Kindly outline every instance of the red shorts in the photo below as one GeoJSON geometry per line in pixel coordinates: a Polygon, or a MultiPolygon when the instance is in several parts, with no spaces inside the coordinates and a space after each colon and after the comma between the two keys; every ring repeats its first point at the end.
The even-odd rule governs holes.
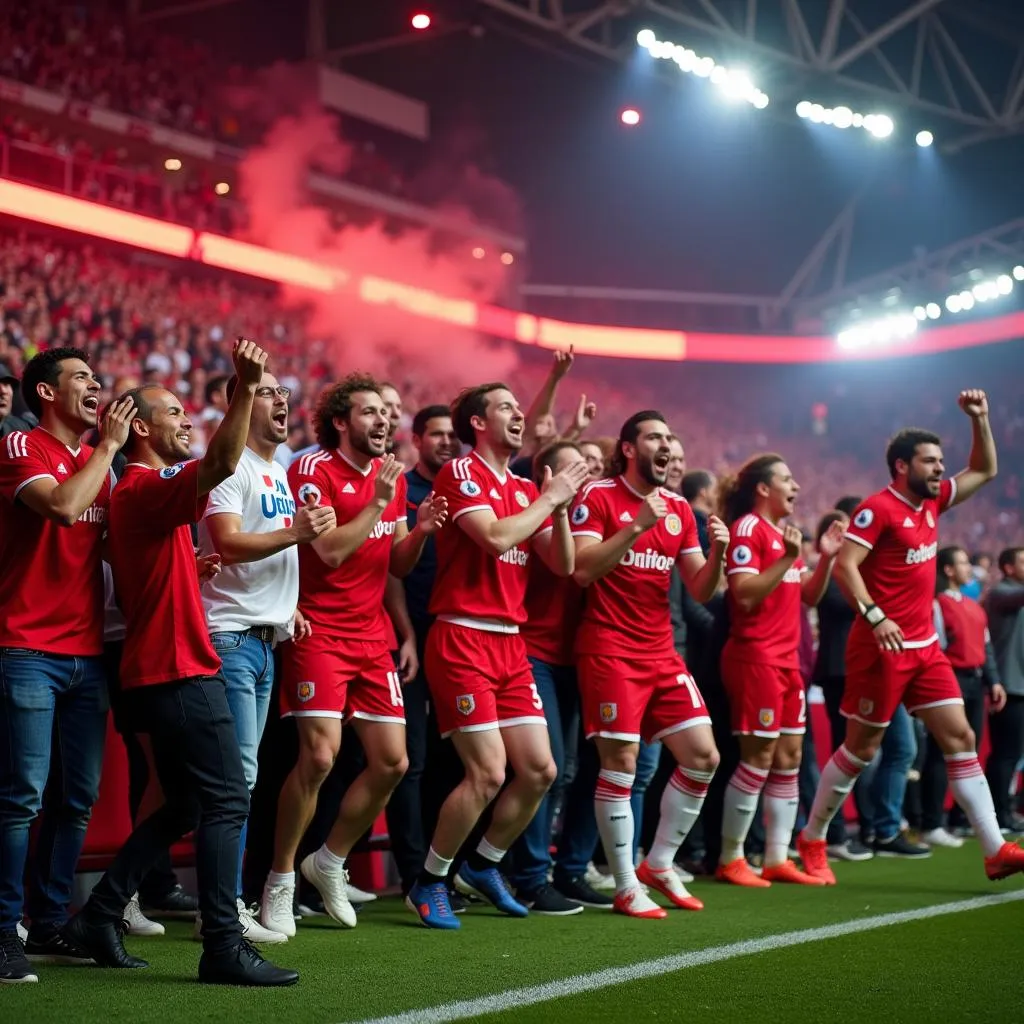
{"type": "Polygon", "coordinates": [[[803,735],[806,731],[806,695],[802,679],[797,669],[781,667],[736,657],[729,643],[722,652],[720,665],[723,684],[730,703],[732,730],[734,734],[747,734],[765,738],[774,738],[782,734],[803,735]]]}
{"type": "Polygon", "coordinates": [[[927,647],[906,649],[899,653],[883,652],[874,644],[849,644],[847,651],[847,670],[841,714],[870,726],[888,726],[897,705],[902,702],[910,713],[937,706],[963,704],[961,689],[949,661],[936,641],[927,647]]]}
{"type": "Polygon", "coordinates": [[[529,724],[546,725],[542,701],[537,691],[527,657],[525,643],[519,634],[493,632],[437,620],[431,627],[426,642],[425,667],[429,687],[435,706],[440,731],[444,738],[457,731],[470,732],[529,724]]]}
{"type": "Polygon", "coordinates": [[[386,641],[364,641],[348,637],[331,636],[319,631],[299,642],[286,642],[281,648],[282,680],[280,690],[280,711],[282,717],[304,717],[355,718],[400,724],[405,723],[402,686],[386,641]]]}
{"type": "Polygon", "coordinates": [[[654,742],[669,734],[700,725],[710,725],[711,721],[701,694],[681,657],[673,651],[658,659],[643,660],[585,654],[579,655],[577,667],[581,697],[583,723],[587,739],[596,736],[632,742],[654,742]]]}

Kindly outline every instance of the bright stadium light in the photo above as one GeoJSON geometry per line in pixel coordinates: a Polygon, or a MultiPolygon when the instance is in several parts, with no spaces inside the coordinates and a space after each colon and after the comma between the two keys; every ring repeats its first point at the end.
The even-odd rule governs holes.
{"type": "Polygon", "coordinates": [[[182,162],[179,158],[174,157],[165,159],[164,166],[166,170],[174,172],[181,170],[182,166],[182,162]]]}
{"type": "Polygon", "coordinates": [[[929,319],[939,319],[941,315],[941,308],[936,302],[929,302],[926,306],[926,312],[929,319]]]}
{"type": "Polygon", "coordinates": [[[997,277],[995,282],[997,290],[1000,295],[1008,295],[1013,291],[1014,283],[1012,278],[1006,274],[1002,274],[997,277]]]}
{"type": "Polygon", "coordinates": [[[945,301],[945,306],[948,312],[953,313],[959,313],[962,309],[962,302],[959,294],[952,294],[947,297],[945,301]]]}
{"type": "Polygon", "coordinates": [[[747,72],[737,69],[731,69],[719,64],[711,57],[699,55],[692,49],[666,41],[659,41],[651,29],[643,29],[636,35],[637,45],[648,52],[653,58],[673,61],[682,72],[706,79],[722,91],[726,98],[748,102],[757,109],[764,109],[770,103],[769,96],[754,84],[747,72]]]}
{"type": "Polygon", "coordinates": [[[631,127],[639,125],[641,120],[641,116],[638,110],[631,108],[627,108],[621,112],[620,119],[623,124],[631,127]]]}
{"type": "Polygon", "coordinates": [[[857,112],[846,106],[829,108],[809,100],[802,100],[796,106],[796,115],[802,119],[830,125],[839,129],[858,128],[863,129],[876,138],[885,138],[892,134],[896,126],[888,115],[875,113],[865,114],[857,112]]]}
{"type": "Polygon", "coordinates": [[[860,349],[876,345],[884,345],[914,336],[918,329],[918,318],[912,313],[903,312],[858,323],[837,333],[836,339],[839,346],[849,350],[860,349]]]}
{"type": "Polygon", "coordinates": [[[418,31],[423,31],[430,27],[431,23],[431,18],[429,14],[424,12],[414,13],[411,19],[411,26],[418,31]]]}
{"type": "Polygon", "coordinates": [[[934,141],[933,133],[927,130],[923,130],[918,132],[915,138],[916,143],[919,147],[926,148],[931,146],[934,141]]]}
{"type": "Polygon", "coordinates": [[[1012,273],[1013,278],[1018,281],[1024,281],[1024,266],[1018,265],[1013,268],[1012,273]]]}

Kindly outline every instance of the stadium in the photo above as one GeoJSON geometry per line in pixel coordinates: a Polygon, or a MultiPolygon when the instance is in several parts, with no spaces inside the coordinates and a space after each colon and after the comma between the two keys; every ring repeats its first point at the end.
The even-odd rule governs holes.
{"type": "MultiPolygon", "coordinates": [[[[969,691],[954,661],[999,841],[1024,836],[1024,213],[1016,177],[1024,134],[1024,11],[1013,0],[436,0],[431,3],[338,4],[335,0],[4,0],[0,19],[0,449],[43,431],[33,359],[66,348],[88,356],[99,413],[84,441],[100,451],[109,409],[150,389],[175,396],[188,424],[168,481],[216,449],[244,372],[234,338],[251,339],[266,355],[273,409],[287,410],[272,459],[282,528],[311,523],[305,502],[336,420],[322,395],[357,376],[356,393],[379,390],[378,429],[405,470],[423,466],[426,420],[447,419],[450,402],[482,381],[505,381],[521,408],[524,464],[508,478],[535,477],[560,445],[599,461],[560,506],[578,576],[596,498],[643,433],[619,434],[638,408],[675,446],[666,531],[685,536],[708,489],[737,476],[755,453],[777,452],[799,486],[784,514],[808,572],[828,558],[822,543],[838,502],[857,497],[843,520],[865,530],[878,513],[859,500],[884,490],[888,439],[907,426],[935,431],[947,475],[987,476],[963,508],[944,490],[937,560],[965,557],[962,603],[986,609],[991,629],[969,691]],[[998,455],[998,476],[979,461],[979,416],[998,455]],[[1004,635],[994,627],[999,587],[1011,587],[1004,635]]],[[[490,478],[464,477],[449,496],[449,521],[417,512],[411,482],[387,493],[420,547],[401,574],[391,559],[365,627],[388,620],[387,686],[422,681],[423,746],[387,808],[371,815],[345,856],[349,928],[309,879],[340,807],[379,753],[365,723],[414,722],[408,689],[402,717],[339,709],[363,720],[317,780],[303,841],[292,850],[287,933],[252,941],[281,968],[298,971],[300,984],[249,995],[241,987],[198,986],[200,924],[193,925],[204,853],[190,835],[170,850],[167,874],[181,899],[174,907],[137,882],[123,942],[148,970],[101,970],[35,940],[40,880],[62,816],[75,750],[51,707],[54,755],[38,785],[23,911],[34,984],[3,986],[0,1001],[23,1022],[243,1018],[339,1023],[623,1018],[1011,1021],[1019,1018],[1020,878],[999,878],[950,751],[903,712],[913,750],[854,759],[843,798],[829,810],[829,867],[838,885],[722,884],[728,789],[742,775],[750,729],[730,726],[725,581],[747,572],[734,532],[723,578],[696,602],[681,559],[629,549],[620,561],[633,570],[683,574],[682,599],[701,606],[674,637],[717,756],[684,766],[666,728],[642,786],[634,763],[622,796],[603,749],[583,890],[601,903],[527,901],[553,887],[592,743],[554,756],[540,844],[550,868],[535,887],[523,884],[524,847],[494,844],[490,810],[452,859],[427,842],[462,772],[429,675],[432,653],[420,633],[414,581],[423,535],[438,529],[437,555],[490,478]],[[636,875],[666,920],[646,921],[620,906],[603,798],[633,805],[636,875]],[[680,772],[701,790],[669,889],[703,905],[702,914],[645,879],[680,772]],[[450,869],[451,925],[440,925],[414,894],[450,869]],[[497,902],[472,878],[500,862],[506,893],[497,902]],[[869,816],[895,800],[896,853],[869,816]],[[396,831],[414,817],[420,849],[396,831]]],[[[296,703],[252,736],[251,798],[239,865],[239,920],[273,934],[267,895],[283,878],[276,823],[326,686],[302,675],[296,703]]],[[[99,793],[77,811],[80,843],[63,918],[102,891],[131,833],[157,807],[145,754],[117,705],[101,733],[99,793]]],[[[770,757],[763,774],[792,774],[794,820],[784,836],[813,875],[806,852],[837,757],[847,756],[820,592],[800,620],[801,742],[783,773],[770,757]]],[[[2,465],[1,617],[23,614],[13,591],[74,605],[58,575],[26,590],[22,487],[2,465]]],[[[737,853],[759,879],[772,871],[772,782],[755,787],[737,853]]],[[[141,542],[121,543],[104,625],[124,603],[141,542]]],[[[904,567],[932,585],[936,545],[931,509],[904,567]]],[[[171,660],[189,647],[185,611],[149,613],[171,660]]],[[[17,719],[1,707],[0,784],[19,772],[17,719]]],[[[339,587],[301,547],[295,573],[302,611],[310,577],[328,595],[339,587]]],[[[13,858],[17,787],[0,785],[5,858],[13,858]]],[[[13,707],[7,649],[36,648],[0,633],[2,700],[13,707]]],[[[366,520],[370,540],[405,543],[394,521],[366,520]]],[[[624,737],[578,725],[579,697],[564,734],[624,737]]],[[[220,539],[191,551],[222,569],[220,539]]],[[[458,691],[458,715],[482,711],[483,699],[458,691]]],[[[950,659],[961,640],[950,619],[940,632],[950,659]]],[[[625,713],[623,699],[599,704],[605,724],[625,713]]],[[[0,883],[6,916],[21,880],[0,883]]],[[[526,545],[499,557],[526,566],[526,545]]]]}

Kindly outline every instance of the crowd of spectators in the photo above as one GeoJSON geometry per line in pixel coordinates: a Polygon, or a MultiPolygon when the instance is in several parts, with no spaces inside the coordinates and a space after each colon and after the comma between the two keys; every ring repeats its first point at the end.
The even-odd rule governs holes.
{"type": "MultiPolygon", "coordinates": [[[[1003,469],[995,485],[951,517],[946,535],[975,551],[998,551],[1021,537],[1020,453],[1024,438],[1024,385],[985,371],[982,357],[932,356],[911,380],[884,367],[755,367],[688,364],[670,368],[650,364],[580,359],[556,412],[561,427],[567,427],[581,390],[598,405],[588,436],[615,435],[622,421],[640,406],[661,407],[684,442],[688,466],[724,474],[758,450],[779,450],[789,461],[802,488],[797,514],[807,532],[841,494],[868,494],[886,481],[882,453],[887,435],[913,422],[937,430],[944,438],[950,472],[965,462],[970,438],[969,425],[956,406],[957,390],[970,383],[989,388],[1003,469]],[[828,410],[823,430],[809,410],[824,399],[828,410]]],[[[292,447],[297,450],[312,441],[306,412],[324,383],[353,368],[343,357],[345,339],[311,336],[304,309],[283,306],[273,288],[213,274],[201,268],[159,267],[114,248],[98,248],[52,235],[0,228],[0,360],[13,374],[41,345],[74,344],[89,349],[108,398],[134,380],[160,382],[180,393],[198,418],[208,404],[208,383],[229,370],[229,343],[238,334],[262,340],[274,353],[275,373],[292,391],[292,447]]],[[[465,381],[427,364],[420,366],[397,360],[390,375],[404,396],[407,414],[436,401],[448,401],[465,381]]],[[[526,406],[549,369],[545,358],[523,359],[512,383],[526,406]]]]}

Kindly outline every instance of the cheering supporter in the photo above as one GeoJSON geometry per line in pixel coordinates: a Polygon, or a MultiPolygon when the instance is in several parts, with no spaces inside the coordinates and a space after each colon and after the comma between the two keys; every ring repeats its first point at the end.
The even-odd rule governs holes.
{"type": "Polygon", "coordinates": [[[819,540],[821,556],[813,573],[801,557],[801,533],[793,523],[780,524],[793,513],[800,487],[780,455],[764,453],[746,462],[736,477],[722,484],[721,503],[731,537],[726,573],[729,586],[730,636],[721,657],[721,671],[731,708],[733,730],[739,737],[741,759],[726,791],[720,863],[715,876],[721,880],[744,887],[767,887],[773,882],[820,885],[824,882],[798,869],[788,854],[798,809],[798,781],[807,717],[805,686],[800,674],[801,605],[817,606],[825,591],[844,535],[842,522],[833,522],[819,540]],[[742,852],[763,789],[766,832],[764,868],[760,876],[753,873],[742,852]]]}
{"type": "Polygon", "coordinates": [[[251,342],[239,338],[232,353],[239,384],[229,411],[201,460],[188,460],[191,425],[178,397],[156,385],[141,385],[114,408],[130,405],[136,412],[125,454],[129,460],[111,501],[109,558],[119,603],[128,625],[119,673],[127,717],[134,731],[148,735],[165,804],[136,826],[81,910],[63,927],[64,938],[101,966],[125,969],[147,968],[146,961],[126,953],[120,925],[125,906],[158,855],[193,830],[204,949],[199,965],[199,980],[209,983],[274,986],[295,984],[298,974],[266,962],[243,937],[236,904],[236,875],[240,834],[248,811],[248,796],[241,756],[216,652],[211,644],[203,612],[191,528],[204,514],[210,491],[233,474],[244,449],[256,389],[263,376],[267,353],[251,342]]]}
{"type": "MultiPolygon", "coordinates": [[[[21,377],[23,396],[40,425],[27,433],[15,431],[0,441],[0,574],[4,581],[0,610],[0,733],[6,738],[0,753],[0,981],[31,982],[38,980],[25,956],[86,961],[89,955],[62,934],[72,896],[76,866],[100,783],[108,709],[103,653],[104,602],[101,551],[110,499],[112,461],[126,438],[135,409],[130,399],[116,403],[103,419],[100,442],[94,450],[81,442],[82,435],[97,425],[100,386],[82,350],[60,346],[34,356],[21,377]],[[16,929],[23,912],[23,885],[32,822],[40,812],[52,762],[60,783],[58,799],[45,813],[32,862],[28,936],[23,949],[16,929]]],[[[117,908],[122,912],[134,888],[117,908]]]]}
{"type": "MultiPolygon", "coordinates": [[[[225,568],[202,588],[202,599],[212,645],[221,660],[227,700],[233,717],[249,792],[256,786],[257,752],[267,718],[274,681],[274,645],[291,637],[299,644],[312,630],[298,609],[299,579],[298,545],[310,544],[335,526],[335,509],[312,504],[297,508],[289,490],[286,472],[273,460],[277,447],[286,439],[289,390],[267,371],[255,391],[246,445],[234,473],[211,491],[199,533],[200,555],[219,556],[225,568]]],[[[236,892],[243,937],[252,942],[275,943],[287,937],[260,926],[242,899],[242,872],[247,828],[243,825],[240,839],[236,892]]],[[[239,383],[233,376],[225,386],[229,407],[239,383]]]]}
{"type": "Polygon", "coordinates": [[[15,431],[20,431],[26,433],[31,430],[34,425],[34,418],[30,419],[14,413],[15,403],[15,398],[19,393],[19,385],[18,378],[13,375],[4,364],[0,363],[0,439],[15,431]]]}
{"type": "Polygon", "coordinates": [[[1024,819],[1014,814],[1012,808],[1012,785],[1017,768],[1024,755],[1024,546],[1005,549],[999,555],[998,564],[1002,577],[990,590],[985,603],[989,621],[998,674],[1007,692],[1006,705],[1002,712],[991,719],[990,730],[992,748],[987,767],[987,773],[994,800],[999,826],[1008,834],[1024,833],[1024,819]]]}
{"type": "Polygon", "coordinates": [[[446,880],[460,848],[495,797],[490,826],[457,872],[456,886],[485,899],[510,916],[526,916],[528,908],[513,898],[497,866],[535,814],[556,775],[541,700],[533,680],[519,628],[526,619],[524,605],[530,557],[541,557],[556,576],[569,576],[575,566],[566,508],[587,476],[586,464],[578,461],[553,474],[546,472],[542,488],[509,472],[509,462],[523,446],[525,419],[512,392],[501,383],[491,383],[464,390],[452,405],[452,420],[458,439],[473,448],[469,456],[449,462],[438,471],[434,487],[452,510],[452,523],[437,538],[438,569],[429,607],[436,619],[429,632],[426,653],[427,676],[442,736],[450,736],[465,768],[465,777],[444,802],[419,880],[406,899],[426,926],[451,930],[460,926],[448,900],[446,880]],[[500,794],[508,764],[516,774],[500,794]]]}
{"type": "MultiPolygon", "coordinates": [[[[935,617],[939,640],[958,680],[968,723],[979,740],[985,728],[986,693],[991,713],[998,714],[1004,709],[1008,697],[998,678],[985,610],[975,601],[964,597],[961,588],[972,580],[971,565],[967,552],[955,545],[939,549],[936,558],[937,582],[935,617]]],[[[927,845],[956,848],[962,846],[962,840],[951,831],[962,827],[966,819],[956,817],[957,807],[949,815],[949,830],[944,825],[944,806],[947,788],[942,752],[933,738],[929,736],[921,775],[921,793],[922,809],[921,838],[927,845]]]]}

